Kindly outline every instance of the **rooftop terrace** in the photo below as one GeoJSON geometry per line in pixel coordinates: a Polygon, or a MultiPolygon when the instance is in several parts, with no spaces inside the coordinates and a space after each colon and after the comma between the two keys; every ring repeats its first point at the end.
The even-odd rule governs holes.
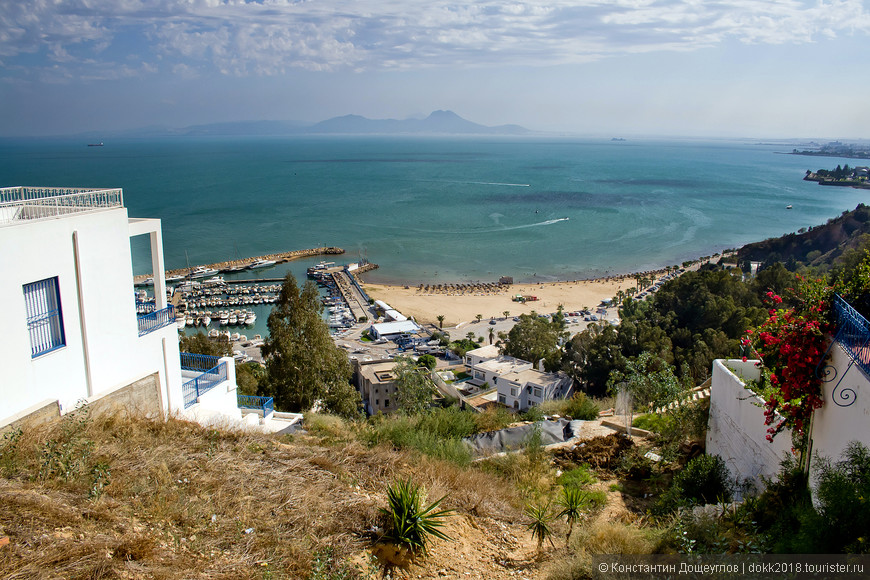
{"type": "Polygon", "coordinates": [[[18,186],[14,187],[0,188],[0,226],[15,224],[22,221],[54,218],[70,214],[93,211],[101,209],[123,207],[123,194],[121,189],[63,188],[18,186]]]}

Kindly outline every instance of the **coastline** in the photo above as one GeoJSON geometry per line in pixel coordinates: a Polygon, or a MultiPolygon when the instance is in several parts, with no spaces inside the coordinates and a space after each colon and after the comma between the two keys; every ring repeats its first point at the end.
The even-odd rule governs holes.
{"type": "MultiPolygon", "coordinates": [[[[418,323],[438,325],[437,316],[444,315],[443,327],[453,327],[475,320],[479,313],[485,321],[491,318],[503,318],[506,310],[511,317],[534,312],[541,314],[555,312],[561,304],[567,313],[585,308],[593,309],[600,305],[602,300],[613,298],[620,291],[636,287],[635,275],[653,276],[658,277],[665,274],[665,269],[654,271],[605,277],[597,279],[535,283],[520,283],[500,286],[494,285],[481,285],[477,288],[461,290],[415,286],[395,284],[378,284],[361,281],[362,286],[372,299],[383,301],[406,316],[414,318],[418,323]],[[524,303],[511,301],[516,294],[537,296],[538,300],[524,303]]],[[[691,269],[697,268],[701,263],[696,263],[691,269]]]]}

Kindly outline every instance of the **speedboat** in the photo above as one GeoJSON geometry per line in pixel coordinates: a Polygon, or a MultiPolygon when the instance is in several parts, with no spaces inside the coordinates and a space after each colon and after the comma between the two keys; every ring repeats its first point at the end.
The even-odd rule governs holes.
{"type": "Polygon", "coordinates": [[[254,324],[256,320],[256,315],[253,311],[249,311],[246,316],[245,323],[245,324],[249,326],[254,324]]]}
{"type": "Polygon", "coordinates": [[[264,268],[272,266],[278,263],[274,260],[258,260],[248,266],[248,269],[253,269],[264,268]]]}

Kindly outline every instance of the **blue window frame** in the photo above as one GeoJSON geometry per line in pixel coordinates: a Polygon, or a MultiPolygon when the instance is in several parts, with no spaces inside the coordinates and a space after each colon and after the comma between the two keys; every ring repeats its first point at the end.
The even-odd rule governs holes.
{"type": "Polygon", "coordinates": [[[54,277],[28,284],[23,285],[28,327],[31,344],[31,354],[33,358],[65,346],[65,340],[58,282],[58,278],[54,277]]]}

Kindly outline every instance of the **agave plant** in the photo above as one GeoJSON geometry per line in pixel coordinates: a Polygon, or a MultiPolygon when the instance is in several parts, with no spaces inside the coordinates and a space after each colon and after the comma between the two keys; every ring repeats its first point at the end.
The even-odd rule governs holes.
{"type": "Polygon", "coordinates": [[[537,541],[538,545],[537,548],[540,553],[544,540],[548,540],[553,547],[555,547],[551,539],[552,531],[550,527],[550,523],[554,518],[550,511],[549,503],[545,505],[531,505],[527,506],[523,513],[532,520],[526,527],[531,531],[532,535],[537,541]]]}
{"type": "Polygon", "coordinates": [[[388,507],[380,509],[389,519],[385,539],[408,549],[412,555],[426,554],[429,543],[435,538],[446,540],[452,540],[441,530],[445,517],[452,515],[453,509],[437,509],[445,496],[424,507],[424,495],[421,487],[408,480],[401,480],[387,487],[388,507]]]}

